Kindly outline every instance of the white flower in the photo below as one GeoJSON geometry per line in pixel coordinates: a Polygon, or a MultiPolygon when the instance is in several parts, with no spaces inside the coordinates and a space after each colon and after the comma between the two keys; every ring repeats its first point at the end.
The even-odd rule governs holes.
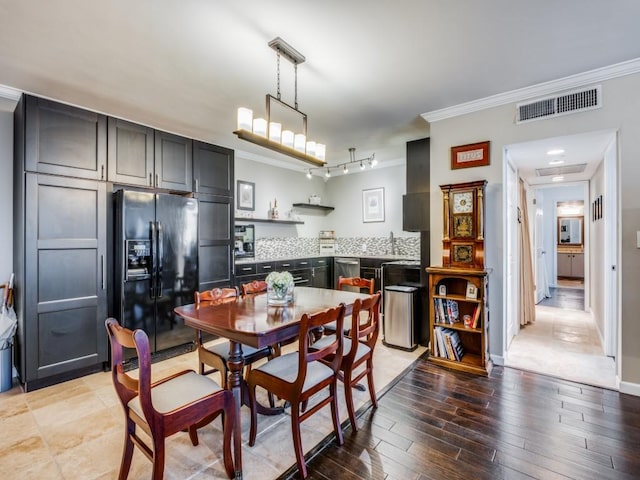
{"type": "Polygon", "coordinates": [[[278,272],[274,271],[274,272],[269,273],[265,280],[268,286],[276,290],[285,290],[294,284],[293,276],[287,271],[282,272],[278,272]]]}

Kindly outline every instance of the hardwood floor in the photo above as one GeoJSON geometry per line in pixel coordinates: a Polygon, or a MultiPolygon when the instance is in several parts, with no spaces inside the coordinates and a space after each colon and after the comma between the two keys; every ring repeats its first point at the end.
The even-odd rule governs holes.
{"type": "MultiPolygon", "coordinates": [[[[378,410],[367,409],[359,419],[360,431],[353,435],[350,428],[345,430],[345,444],[338,448],[332,440],[308,464],[310,479],[348,479],[506,479],[539,478],[610,479],[637,478],[640,473],[640,398],[608,390],[508,368],[495,367],[489,379],[443,369],[421,359],[380,398],[378,410]]],[[[298,478],[290,470],[280,478],[298,478]]]]}

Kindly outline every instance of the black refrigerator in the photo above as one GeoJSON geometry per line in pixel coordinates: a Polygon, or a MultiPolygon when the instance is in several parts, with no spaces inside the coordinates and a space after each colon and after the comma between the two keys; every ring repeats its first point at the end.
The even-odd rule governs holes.
{"type": "MultiPolygon", "coordinates": [[[[194,292],[198,286],[198,204],[196,199],[177,195],[124,190],[118,190],[115,194],[115,254],[114,311],[122,325],[131,329],[143,329],[149,336],[152,354],[195,341],[194,330],[185,326],[182,319],[173,313],[175,307],[193,302],[194,292]]],[[[128,358],[135,356],[135,352],[129,352],[128,358]]]]}

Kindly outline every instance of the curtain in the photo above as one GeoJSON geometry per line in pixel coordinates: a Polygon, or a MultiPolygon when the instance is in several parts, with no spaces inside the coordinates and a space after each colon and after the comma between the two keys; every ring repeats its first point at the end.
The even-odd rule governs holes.
{"type": "Polygon", "coordinates": [[[519,189],[520,193],[519,204],[520,204],[518,217],[519,231],[521,268],[520,269],[520,303],[519,310],[520,325],[525,325],[535,323],[535,286],[533,272],[532,252],[530,238],[530,233],[526,197],[526,192],[523,180],[519,178],[519,189]]]}

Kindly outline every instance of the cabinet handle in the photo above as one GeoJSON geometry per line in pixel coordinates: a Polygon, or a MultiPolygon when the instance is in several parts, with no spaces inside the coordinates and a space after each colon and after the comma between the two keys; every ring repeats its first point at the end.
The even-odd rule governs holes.
{"type": "Polygon", "coordinates": [[[104,259],[104,255],[101,255],[100,259],[101,263],[101,289],[104,290],[105,288],[105,278],[104,259]]]}
{"type": "Polygon", "coordinates": [[[156,172],[155,178],[156,176],[156,185],[154,186],[158,187],[159,185],[159,176],[156,172]]]}
{"type": "Polygon", "coordinates": [[[291,265],[288,263],[284,263],[283,262],[282,267],[288,267],[291,265]]]}
{"type": "Polygon", "coordinates": [[[248,271],[252,270],[251,267],[245,267],[241,269],[243,270],[241,271],[248,271]]]}
{"type": "Polygon", "coordinates": [[[104,163],[101,167],[101,180],[104,180],[104,163]]]}
{"type": "Polygon", "coordinates": [[[199,180],[197,179],[195,179],[194,184],[195,184],[194,191],[197,193],[199,190],[199,180]]]}
{"type": "Polygon", "coordinates": [[[272,267],[268,265],[264,266],[261,268],[264,270],[270,270],[272,267]]]}
{"type": "Polygon", "coordinates": [[[149,173],[149,186],[153,186],[152,175],[153,174],[149,173]]]}
{"type": "Polygon", "coordinates": [[[307,262],[300,262],[300,265],[306,265],[309,263],[307,262]]]}

